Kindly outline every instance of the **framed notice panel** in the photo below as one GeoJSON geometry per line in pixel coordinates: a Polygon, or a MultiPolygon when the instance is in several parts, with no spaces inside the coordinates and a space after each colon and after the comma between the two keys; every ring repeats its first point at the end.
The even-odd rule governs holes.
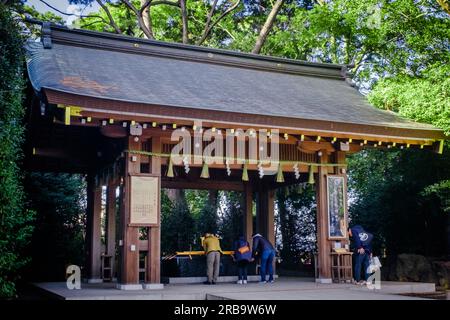
{"type": "Polygon", "coordinates": [[[328,235],[330,239],[341,239],[346,238],[347,234],[347,208],[346,201],[347,197],[346,190],[346,183],[344,175],[327,175],[327,192],[328,214],[328,235]]]}
{"type": "Polygon", "coordinates": [[[130,217],[129,224],[133,226],[155,226],[159,225],[160,188],[160,175],[138,174],[129,176],[130,185],[130,217]]]}

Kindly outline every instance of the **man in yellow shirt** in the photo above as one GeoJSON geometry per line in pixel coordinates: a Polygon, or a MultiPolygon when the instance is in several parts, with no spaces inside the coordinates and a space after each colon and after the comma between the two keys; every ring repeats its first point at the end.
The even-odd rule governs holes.
{"type": "Polygon", "coordinates": [[[219,275],[220,263],[220,255],[222,251],[220,245],[219,238],[210,233],[206,233],[203,242],[203,247],[205,251],[206,256],[207,270],[207,274],[208,280],[204,284],[216,284],[219,275]]]}

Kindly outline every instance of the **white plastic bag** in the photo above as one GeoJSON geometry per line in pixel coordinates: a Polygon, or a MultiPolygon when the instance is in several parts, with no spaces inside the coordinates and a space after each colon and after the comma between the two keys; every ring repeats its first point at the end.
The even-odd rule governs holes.
{"type": "Polygon", "coordinates": [[[368,273],[373,273],[377,271],[379,271],[382,266],[380,261],[378,257],[376,256],[374,256],[370,258],[370,261],[368,269],[368,273]]]}

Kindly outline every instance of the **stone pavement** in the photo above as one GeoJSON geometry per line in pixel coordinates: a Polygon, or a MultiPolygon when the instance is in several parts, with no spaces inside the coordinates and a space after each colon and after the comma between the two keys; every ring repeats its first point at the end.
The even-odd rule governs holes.
{"type": "Polygon", "coordinates": [[[371,290],[364,286],[358,286],[350,284],[315,284],[314,279],[306,278],[280,277],[274,284],[261,284],[254,282],[244,285],[240,285],[233,283],[222,283],[215,285],[191,284],[166,284],[163,289],[151,290],[131,290],[127,291],[115,289],[115,283],[106,283],[92,284],[82,283],[80,290],[68,290],[65,282],[41,283],[34,284],[56,299],[79,300],[218,300],[342,300],[416,300],[421,298],[403,296],[398,294],[417,293],[426,293],[435,292],[435,285],[431,283],[381,282],[381,290],[371,290]]]}

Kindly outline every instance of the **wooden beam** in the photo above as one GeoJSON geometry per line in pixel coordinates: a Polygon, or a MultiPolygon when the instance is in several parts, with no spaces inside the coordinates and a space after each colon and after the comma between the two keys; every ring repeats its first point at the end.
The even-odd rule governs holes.
{"type": "MultiPolygon", "coordinates": [[[[148,231],[149,231],[147,264],[147,277],[146,281],[150,283],[160,283],[160,260],[161,252],[160,254],[161,240],[161,229],[160,225],[155,227],[150,227],[148,231]]],[[[153,174],[161,174],[161,157],[155,156],[151,156],[151,165],[150,172],[153,174]]],[[[158,153],[162,153],[162,146],[160,137],[156,136],[151,138],[151,148],[152,152],[158,153]]],[[[158,218],[158,222],[162,219],[158,218]]],[[[157,207],[160,208],[160,205],[157,207]]],[[[160,212],[157,214],[160,215],[160,212]]]]}
{"type": "Polygon", "coordinates": [[[335,151],[335,149],[332,143],[323,141],[319,142],[313,141],[297,141],[297,147],[299,151],[307,153],[313,153],[323,150],[321,151],[326,150],[326,152],[330,153],[335,151]]]}
{"type": "MultiPolygon", "coordinates": [[[[334,173],[337,174],[342,174],[345,176],[344,189],[345,198],[346,220],[346,225],[347,229],[349,227],[348,214],[348,199],[347,180],[348,182],[347,175],[347,168],[343,167],[335,167],[334,173]]],[[[346,164],[346,153],[341,151],[339,151],[335,153],[335,162],[339,164],[346,164]]],[[[345,248],[345,245],[350,245],[350,242],[348,234],[346,232],[346,239],[341,241],[341,246],[345,248]]]]}
{"type": "Polygon", "coordinates": [[[109,183],[107,187],[106,212],[107,216],[106,223],[106,246],[107,250],[106,251],[107,255],[111,256],[111,277],[115,276],[114,275],[116,244],[116,192],[117,184],[109,183]]]}
{"type": "MultiPolygon", "coordinates": [[[[343,132],[331,129],[327,131],[311,129],[307,129],[277,126],[274,122],[272,126],[262,125],[257,125],[251,126],[247,124],[211,122],[203,122],[203,126],[206,128],[216,127],[221,129],[234,128],[239,128],[246,130],[251,128],[264,129],[271,131],[278,128],[280,136],[278,144],[296,144],[299,136],[304,135],[306,142],[314,142],[305,137],[316,137],[319,136],[325,141],[331,141],[335,138],[345,141],[351,139],[359,142],[351,144],[349,152],[357,152],[365,148],[369,148],[375,143],[381,140],[384,144],[378,148],[386,148],[388,144],[405,145],[418,146],[423,145],[438,153],[439,148],[439,141],[436,148],[436,140],[441,141],[444,137],[433,132],[428,136],[411,133],[411,136],[404,136],[400,134],[378,134],[348,131],[350,132],[343,132]],[[286,132],[289,137],[287,140],[282,137],[286,132]],[[359,145],[367,140],[367,144],[359,145]]],[[[151,124],[153,122],[163,123],[167,125],[167,130],[162,130],[158,127],[154,128],[149,127],[144,130],[141,138],[145,139],[156,135],[160,135],[165,138],[169,139],[172,132],[171,123],[177,123],[178,127],[185,125],[189,131],[188,127],[193,125],[194,119],[190,120],[183,120],[171,118],[163,119],[149,115],[140,117],[131,115],[114,114],[114,124],[105,126],[100,123],[103,121],[108,121],[107,117],[112,117],[110,113],[89,112],[83,111],[84,117],[71,117],[70,126],[100,127],[102,134],[108,137],[115,138],[125,137],[128,132],[124,134],[125,129],[116,123],[136,121],[135,122],[151,124]],[[91,121],[82,123],[82,119],[91,118],[91,121]]],[[[56,118],[54,123],[59,124],[66,125],[67,121],[56,118]]],[[[302,152],[312,152],[315,150],[308,150],[306,147],[302,152]]],[[[328,151],[332,153],[331,147],[327,146],[328,151]]],[[[334,143],[332,147],[337,148],[334,143]]]]}
{"type": "MultiPolygon", "coordinates": [[[[272,190],[265,187],[260,187],[258,193],[257,219],[258,232],[265,238],[275,247],[275,239],[274,216],[274,210],[275,190],[272,190]]],[[[273,263],[274,273],[276,272],[275,269],[276,264],[274,259],[273,263]]]]}
{"type": "Polygon", "coordinates": [[[252,243],[253,227],[253,191],[252,187],[250,183],[245,183],[243,197],[244,195],[244,215],[243,219],[244,229],[243,227],[244,232],[244,236],[246,239],[250,244],[252,243]]]}
{"type": "MultiPolygon", "coordinates": [[[[121,216],[121,227],[123,231],[122,261],[121,276],[121,283],[126,284],[135,284],[139,283],[139,252],[138,248],[139,242],[139,227],[132,227],[128,225],[130,220],[130,198],[131,194],[130,189],[128,175],[134,173],[140,173],[140,156],[134,154],[136,161],[132,161],[132,156],[127,154],[125,161],[125,175],[123,192],[124,192],[121,216]]],[[[127,148],[132,148],[139,151],[141,147],[141,143],[135,142],[132,137],[127,137],[127,148]]]]}
{"type": "Polygon", "coordinates": [[[175,180],[168,180],[169,178],[164,177],[161,182],[162,188],[173,189],[187,189],[210,190],[216,190],[239,191],[244,191],[244,187],[242,182],[228,181],[221,181],[202,179],[191,181],[177,179],[175,180]]]}
{"type": "Polygon", "coordinates": [[[273,190],[267,190],[267,196],[266,194],[267,200],[267,219],[265,223],[267,224],[267,238],[274,246],[275,248],[275,238],[274,217],[274,211],[275,191],[273,190]]]}
{"type": "Polygon", "coordinates": [[[87,197],[87,255],[88,281],[93,282],[101,281],[101,199],[102,193],[101,186],[96,186],[94,174],[88,174],[87,197]]]}
{"type": "MultiPolygon", "coordinates": [[[[326,184],[328,168],[320,165],[315,181],[316,185],[317,219],[317,229],[318,263],[319,267],[318,280],[320,282],[331,282],[331,255],[330,257],[331,250],[328,238],[327,192],[326,184]]],[[[321,163],[328,163],[328,155],[324,150],[322,156],[319,161],[321,163]]]]}
{"type": "Polygon", "coordinates": [[[74,94],[60,92],[45,88],[45,93],[50,103],[76,104],[83,109],[82,113],[93,112],[98,114],[105,119],[118,117],[129,118],[133,117],[135,121],[175,121],[179,124],[191,124],[195,121],[202,120],[205,126],[215,126],[219,128],[233,127],[246,128],[279,128],[284,132],[291,133],[300,132],[306,135],[319,135],[324,137],[351,138],[363,139],[376,140],[396,139],[413,140],[428,140],[445,139],[444,131],[435,129],[424,129],[393,127],[389,127],[382,125],[370,125],[359,123],[350,123],[281,117],[269,115],[259,115],[212,110],[206,111],[193,108],[145,104],[82,96],[74,94]]]}

